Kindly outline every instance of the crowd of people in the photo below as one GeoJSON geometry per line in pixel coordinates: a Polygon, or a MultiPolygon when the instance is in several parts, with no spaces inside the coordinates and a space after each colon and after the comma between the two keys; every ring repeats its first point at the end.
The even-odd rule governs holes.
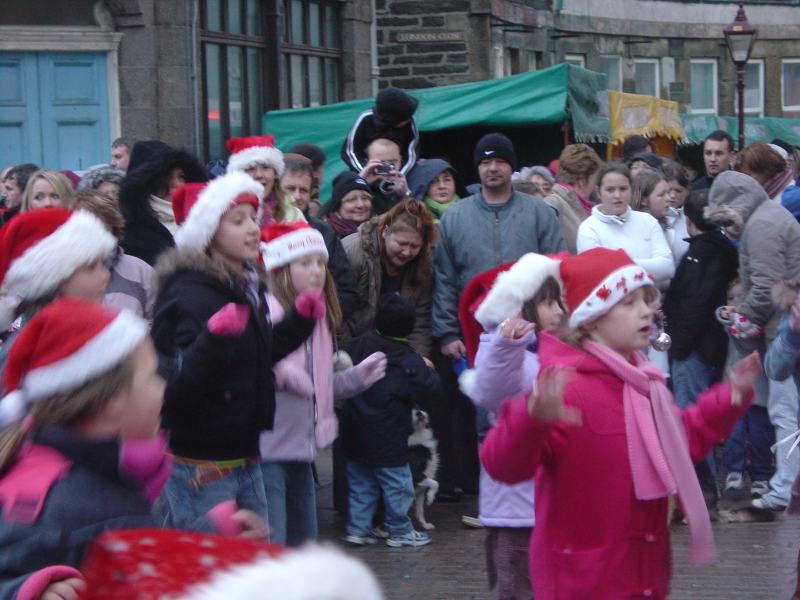
{"type": "MultiPolygon", "coordinates": [[[[479,494],[479,515],[463,514],[464,525],[486,529],[485,554],[492,599],[667,597],[670,577],[670,522],[689,524],[692,559],[698,565],[715,559],[710,521],[717,518],[721,495],[748,496],[743,511],[783,511],[800,495],[800,453],[791,449],[798,426],[800,359],[800,208],[796,148],[784,142],[753,143],[736,154],[730,134],[716,130],[704,140],[702,177],[674,158],[656,155],[648,138],[627,138],[619,160],[604,162],[589,144],[570,144],[548,165],[521,166],[513,143],[503,133],[486,133],[472,150],[479,181],[467,186],[446,156],[425,158],[414,119],[418,101],[401,90],[387,87],[355,121],[340,151],[347,168],[333,179],[330,198],[319,198],[326,156],[312,141],[279,151],[271,134],[228,139],[229,156],[224,170],[159,140],[115,140],[110,162],[79,173],[20,163],[0,172],[4,195],[0,236],[0,367],[4,397],[0,401],[0,595],[16,599],[70,600],[92,588],[98,553],[115,545],[101,534],[106,530],[153,528],[243,538],[295,549],[318,539],[315,460],[318,451],[333,445],[335,505],[343,517],[342,540],[351,545],[425,546],[434,540],[428,526],[409,517],[419,477],[409,460],[413,410],[426,410],[438,445],[438,502],[458,502],[463,494],[479,494]]],[[[355,569],[365,588],[356,598],[380,597],[369,574],[355,569]]]]}

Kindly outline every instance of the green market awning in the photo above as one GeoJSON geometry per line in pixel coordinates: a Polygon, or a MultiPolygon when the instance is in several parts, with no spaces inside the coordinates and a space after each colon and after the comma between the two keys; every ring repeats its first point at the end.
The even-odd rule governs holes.
{"type": "MultiPolygon", "coordinates": [[[[771,117],[751,117],[745,116],[745,145],[755,142],[762,142],[767,143],[774,139],[779,138],[794,145],[800,145],[800,119],[795,119],[771,117]]],[[[709,133],[716,130],[726,131],[736,140],[738,136],[738,119],[734,116],[715,116],[680,114],[685,136],[690,144],[700,144],[709,133]]]]}
{"type": "MultiPolygon", "coordinates": [[[[608,119],[600,116],[598,95],[606,89],[605,75],[567,64],[562,64],[546,69],[494,80],[414,90],[408,92],[420,101],[415,117],[420,133],[476,126],[532,126],[557,124],[570,119],[575,139],[586,142],[606,142],[609,138],[608,119]]],[[[263,132],[273,133],[279,147],[285,151],[298,142],[313,142],[323,149],[327,156],[325,181],[320,196],[323,201],[328,198],[333,177],[346,168],[339,156],[341,145],[356,117],[374,105],[373,97],[311,108],[269,111],[263,118],[263,132]]]]}

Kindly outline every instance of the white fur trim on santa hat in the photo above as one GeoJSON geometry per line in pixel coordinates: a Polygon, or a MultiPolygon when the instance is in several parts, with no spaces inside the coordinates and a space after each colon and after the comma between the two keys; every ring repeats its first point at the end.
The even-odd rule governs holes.
{"type": "Polygon", "coordinates": [[[22,421],[28,409],[29,403],[23,393],[18,390],[10,393],[0,399],[0,428],[3,429],[15,423],[22,421]]]}
{"type": "Polygon", "coordinates": [[[277,269],[303,256],[315,253],[321,253],[328,259],[328,254],[324,239],[319,231],[310,227],[305,227],[289,232],[261,245],[265,265],[268,270],[277,269]]]}
{"type": "Polygon", "coordinates": [[[191,208],[189,214],[176,233],[175,238],[176,247],[204,252],[218,229],[220,220],[236,198],[242,194],[252,194],[261,199],[263,192],[263,186],[244,172],[236,171],[214,179],[202,190],[196,202],[191,208]]]}
{"type": "Polygon", "coordinates": [[[22,380],[20,387],[27,403],[31,403],[56,394],[68,392],[76,389],[95,378],[109,371],[116,365],[123,361],[148,334],[148,327],[145,321],[129,311],[121,311],[104,329],[73,353],[58,361],[29,371],[22,380]]]}
{"type": "Polygon", "coordinates": [[[214,576],[210,582],[199,585],[178,600],[226,600],[241,599],[264,600],[382,600],[383,596],[376,578],[366,566],[359,561],[330,546],[318,545],[309,545],[295,551],[289,551],[279,556],[260,559],[250,564],[237,566],[214,576]]]}
{"type": "Polygon", "coordinates": [[[644,269],[637,265],[628,265],[612,272],[598,285],[591,292],[570,315],[569,322],[569,327],[574,329],[603,315],[609,311],[629,293],[641,287],[648,285],[654,285],[653,281],[644,269]]]}
{"type": "Polygon", "coordinates": [[[559,281],[559,266],[560,262],[544,255],[533,253],[529,253],[524,255],[508,270],[499,274],[487,296],[475,312],[475,318],[483,327],[487,331],[491,330],[507,318],[513,317],[521,311],[524,303],[534,297],[548,277],[553,277],[559,281]]]}
{"type": "Polygon", "coordinates": [[[52,233],[29,248],[12,263],[3,282],[5,294],[17,296],[20,300],[36,300],[52,293],[79,268],[109,256],[117,246],[117,241],[97,217],[86,211],[80,210],[73,213],[68,220],[52,233]]]}
{"type": "Polygon", "coordinates": [[[278,177],[282,176],[285,168],[283,154],[281,151],[274,147],[262,146],[254,146],[231,155],[228,161],[226,173],[242,171],[259,164],[271,167],[276,171],[278,177]]]}

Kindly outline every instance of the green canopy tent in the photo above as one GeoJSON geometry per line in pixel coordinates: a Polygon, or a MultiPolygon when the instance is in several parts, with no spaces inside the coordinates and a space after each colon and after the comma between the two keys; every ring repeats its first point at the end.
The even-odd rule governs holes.
{"type": "MultiPolygon", "coordinates": [[[[745,144],[750,144],[756,142],[768,143],[775,138],[779,138],[791,144],[800,146],[800,119],[769,117],[753,117],[745,116],[745,144]]],[[[738,136],[738,120],[736,116],[706,116],[681,114],[681,119],[685,135],[690,144],[701,144],[707,135],[713,131],[718,130],[725,130],[736,140],[738,136]]]]}
{"type": "MultiPolygon", "coordinates": [[[[475,180],[472,151],[478,138],[488,131],[503,131],[514,141],[521,164],[542,163],[557,157],[563,145],[562,123],[570,121],[575,140],[589,142],[605,142],[609,139],[608,120],[599,116],[598,94],[605,90],[605,75],[567,64],[562,64],[547,69],[494,80],[415,90],[408,92],[420,101],[415,117],[421,137],[421,157],[441,156],[451,161],[466,181],[475,180]]],[[[320,146],[327,154],[325,181],[319,196],[324,203],[330,197],[330,181],[346,167],[340,158],[341,145],[358,114],[372,107],[375,99],[370,98],[311,108],[270,111],[263,118],[263,131],[273,134],[279,147],[285,151],[296,143],[311,142],[320,146]]]]}

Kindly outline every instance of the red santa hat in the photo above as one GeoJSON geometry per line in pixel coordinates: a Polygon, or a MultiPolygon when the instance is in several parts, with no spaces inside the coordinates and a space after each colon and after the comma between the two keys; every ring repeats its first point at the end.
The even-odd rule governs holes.
{"type": "Polygon", "coordinates": [[[244,598],[255,600],[331,600],[345,598],[364,600],[379,600],[383,597],[374,575],[360,562],[331,547],[310,545],[298,550],[287,550],[281,547],[250,540],[167,530],[110,531],[100,536],[93,545],[81,570],[87,583],[87,591],[82,600],[158,600],[166,598],[177,600],[230,600],[244,598]]]}
{"type": "Polygon", "coordinates": [[[258,211],[263,190],[262,185],[243,172],[232,172],[215,179],[207,184],[189,183],[174,191],[172,195],[173,212],[180,226],[175,235],[176,247],[204,252],[218,229],[220,219],[232,206],[243,203],[252,205],[258,211]]]}
{"type": "MultiPolygon", "coordinates": [[[[3,293],[20,301],[24,300],[33,301],[51,294],[79,268],[110,255],[117,246],[117,241],[97,217],[85,211],[70,211],[61,207],[24,212],[3,228],[3,234],[0,240],[0,275],[3,293]]],[[[0,314],[0,326],[7,326],[16,307],[13,303],[6,303],[0,312],[9,314],[0,314]]]]}
{"type": "Polygon", "coordinates": [[[299,258],[310,254],[319,253],[323,254],[327,261],[328,255],[327,248],[321,233],[303,221],[297,221],[289,224],[279,223],[271,224],[262,229],[262,254],[266,268],[270,271],[282,267],[299,258]]]}
{"type": "Polygon", "coordinates": [[[226,145],[231,154],[228,160],[227,173],[242,171],[259,164],[271,167],[276,171],[278,178],[283,175],[285,166],[282,152],[274,147],[274,136],[268,133],[267,135],[232,138],[226,141],[226,145]]]}
{"type": "Polygon", "coordinates": [[[7,358],[3,375],[4,387],[10,393],[0,401],[0,427],[21,420],[32,404],[43,399],[78,389],[90,381],[108,372],[124,360],[148,334],[147,323],[129,311],[113,312],[96,303],[85,300],[65,297],[55,300],[36,314],[15,339],[7,358]]]}

